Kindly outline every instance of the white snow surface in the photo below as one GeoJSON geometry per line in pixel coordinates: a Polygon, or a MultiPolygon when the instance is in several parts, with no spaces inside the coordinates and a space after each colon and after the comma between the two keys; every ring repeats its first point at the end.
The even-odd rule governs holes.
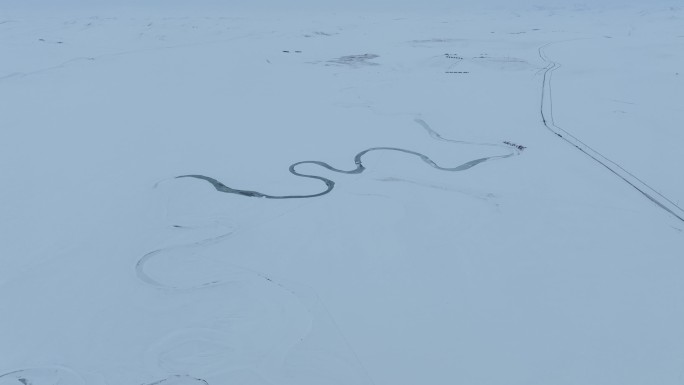
{"type": "Polygon", "coordinates": [[[475,384],[479,385],[684,384],[684,152],[684,9],[675,2],[511,3],[375,2],[352,4],[299,0],[292,3],[165,2],[118,4],[70,0],[62,4],[8,0],[0,10],[0,352],[0,385],[176,385],[475,384]],[[356,153],[379,146],[414,151],[374,150],[362,156],[363,172],[347,175],[308,162],[295,170],[336,182],[329,194],[307,199],[270,199],[220,192],[204,179],[175,177],[202,174],[232,188],[272,195],[312,195],[326,190],[323,180],[293,176],[287,168],[298,161],[319,161],[344,171],[354,170],[356,153]],[[452,168],[486,157],[486,161],[453,172],[433,167],[452,168]]]}

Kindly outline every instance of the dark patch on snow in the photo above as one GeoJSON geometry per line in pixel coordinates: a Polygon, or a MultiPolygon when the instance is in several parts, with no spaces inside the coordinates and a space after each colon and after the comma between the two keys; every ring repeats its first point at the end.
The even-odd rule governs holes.
{"type": "Polygon", "coordinates": [[[340,57],[335,59],[329,60],[328,63],[339,65],[346,65],[351,67],[368,66],[376,66],[380,64],[372,62],[370,61],[379,57],[379,55],[367,53],[365,54],[349,55],[340,57]]]}

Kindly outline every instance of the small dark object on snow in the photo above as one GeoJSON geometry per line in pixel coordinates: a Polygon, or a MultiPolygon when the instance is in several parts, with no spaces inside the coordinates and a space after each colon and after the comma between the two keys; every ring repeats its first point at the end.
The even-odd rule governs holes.
{"type": "Polygon", "coordinates": [[[521,145],[508,141],[504,141],[503,143],[516,148],[521,151],[522,151],[528,147],[521,145]]]}

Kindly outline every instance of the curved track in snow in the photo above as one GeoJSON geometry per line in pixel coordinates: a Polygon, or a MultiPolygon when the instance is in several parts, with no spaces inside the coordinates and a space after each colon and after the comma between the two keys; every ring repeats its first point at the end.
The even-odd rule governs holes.
{"type": "Polygon", "coordinates": [[[181,254],[188,254],[196,258],[194,250],[208,245],[215,244],[230,236],[232,232],[215,237],[203,240],[184,245],[168,247],[159,249],[149,252],[141,257],[136,264],[135,268],[138,279],[147,284],[158,288],[177,289],[191,289],[211,286],[223,283],[223,280],[213,279],[207,279],[187,285],[183,285],[175,282],[171,283],[162,279],[152,277],[146,269],[146,265],[153,259],[175,251],[181,254]]]}
{"type": "Polygon", "coordinates": [[[430,166],[438,170],[455,172],[467,170],[479,164],[493,159],[506,158],[520,154],[519,150],[504,145],[485,143],[478,143],[453,140],[444,138],[421,119],[414,119],[433,139],[447,142],[483,146],[491,146],[504,148],[511,151],[507,154],[480,158],[469,161],[454,167],[448,167],[440,166],[427,156],[415,151],[393,147],[374,147],[361,151],[355,155],[354,160],[356,167],[350,170],[344,170],[336,168],[325,162],[319,161],[301,161],[290,165],[289,170],[291,174],[299,177],[320,180],[327,186],[324,190],[318,193],[298,195],[272,195],[256,191],[232,188],[212,177],[196,174],[179,176],[175,178],[193,178],[207,181],[212,184],[217,191],[225,193],[241,195],[249,197],[273,199],[297,199],[318,197],[330,193],[334,188],[335,184],[333,180],[315,174],[305,174],[297,171],[297,166],[305,164],[313,164],[334,172],[345,174],[362,174],[366,169],[362,162],[363,156],[369,152],[378,151],[390,151],[399,152],[415,156],[430,166]]]}
{"type": "Polygon", "coordinates": [[[227,232],[221,235],[194,242],[157,249],[142,256],[135,266],[137,277],[143,284],[183,296],[203,288],[202,298],[218,300],[219,305],[206,316],[213,321],[202,327],[186,327],[175,329],[163,335],[146,349],[145,364],[150,372],[161,374],[178,374],[148,385],[202,385],[220,378],[227,384],[238,373],[244,373],[249,379],[259,379],[258,383],[281,383],[273,379],[306,379],[305,383],[314,383],[313,378],[324,378],[333,372],[335,377],[346,379],[348,384],[368,385],[373,383],[360,361],[335,323],[330,321],[330,316],[316,294],[306,286],[280,282],[264,273],[233,263],[223,244],[235,232],[227,232]],[[307,347],[312,343],[320,349],[313,356],[307,347]]]}
{"type": "Polygon", "coordinates": [[[557,125],[554,119],[552,89],[552,81],[553,73],[562,65],[550,59],[546,55],[544,49],[554,43],[548,43],[538,48],[539,57],[547,64],[543,71],[543,83],[541,93],[540,112],[543,124],[547,129],[566,142],[572,145],[577,149],[601,165],[635,189],[652,202],[679,220],[684,222],[684,209],[623,167],[619,164],[608,158],[582,141],[566,130],[557,125]]]}

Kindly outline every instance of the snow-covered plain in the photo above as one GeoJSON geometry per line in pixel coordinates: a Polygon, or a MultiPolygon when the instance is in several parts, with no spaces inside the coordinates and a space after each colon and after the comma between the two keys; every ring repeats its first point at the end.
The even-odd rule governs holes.
{"type": "Polygon", "coordinates": [[[684,220],[684,152],[684,9],[663,3],[577,6],[474,6],[390,4],[336,5],[303,2],[277,7],[175,2],[124,6],[87,3],[64,5],[11,2],[0,10],[0,235],[0,385],[383,384],[684,384],[684,220]],[[270,199],[220,192],[205,180],[175,176],[206,175],[231,188],[276,196],[317,194],[327,190],[323,179],[336,183],[328,194],[306,199],[270,199]],[[341,173],[313,163],[299,164],[294,171],[320,179],[293,176],[287,168],[298,161],[318,161],[343,171],[358,170],[355,154],[382,146],[362,156],[363,172],[341,173]]]}

